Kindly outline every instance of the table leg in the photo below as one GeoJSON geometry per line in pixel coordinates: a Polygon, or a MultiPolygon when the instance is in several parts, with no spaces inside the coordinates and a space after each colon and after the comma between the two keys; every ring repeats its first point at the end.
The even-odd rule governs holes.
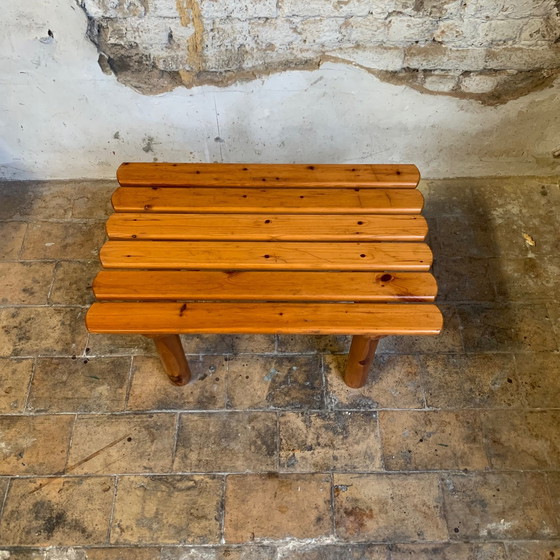
{"type": "Polygon", "coordinates": [[[179,335],[173,334],[171,335],[146,335],[153,339],[157,349],[160,358],[166,372],[171,382],[176,385],[184,385],[188,383],[191,377],[191,373],[179,335]]]}
{"type": "Polygon", "coordinates": [[[354,335],[352,339],[351,347],[348,355],[347,364],[344,375],[344,381],[347,386],[354,388],[358,388],[362,387],[366,384],[369,372],[374,358],[378,343],[381,337],[370,337],[359,335],[354,335]]]}

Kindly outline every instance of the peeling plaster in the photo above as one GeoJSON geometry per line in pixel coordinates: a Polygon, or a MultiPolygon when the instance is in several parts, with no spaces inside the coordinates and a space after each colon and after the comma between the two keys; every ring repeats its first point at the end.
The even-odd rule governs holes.
{"type": "Polygon", "coordinates": [[[337,2],[310,0],[279,0],[278,4],[262,0],[240,0],[233,7],[224,0],[174,0],[175,12],[161,11],[160,0],[122,0],[109,8],[103,0],[77,0],[89,19],[87,35],[98,48],[100,65],[105,73],[113,73],[120,82],[146,95],[160,94],[182,85],[188,88],[203,85],[223,87],[289,70],[316,70],[328,61],[356,66],[391,84],[406,85],[422,93],[475,100],[485,105],[498,105],[550,86],[560,73],[560,3],[555,0],[530,0],[509,6],[487,0],[385,0],[367,12],[365,0],[337,2]],[[163,38],[162,26],[169,26],[163,38]]]}
{"type": "MultiPolygon", "coordinates": [[[[510,74],[498,74],[499,78],[497,85],[490,91],[480,93],[464,91],[457,85],[448,91],[440,92],[428,89],[425,85],[426,81],[432,76],[438,77],[437,73],[430,71],[407,70],[399,71],[400,72],[371,71],[375,76],[384,81],[397,85],[406,85],[420,92],[435,95],[446,95],[461,99],[471,99],[489,106],[499,105],[524,96],[532,92],[541,90],[552,86],[560,74],[560,69],[527,71],[510,74]]],[[[457,78],[457,82],[474,74],[470,72],[463,72],[457,78]]],[[[496,72],[488,73],[477,74],[481,76],[488,75],[496,76],[496,72]]]]}

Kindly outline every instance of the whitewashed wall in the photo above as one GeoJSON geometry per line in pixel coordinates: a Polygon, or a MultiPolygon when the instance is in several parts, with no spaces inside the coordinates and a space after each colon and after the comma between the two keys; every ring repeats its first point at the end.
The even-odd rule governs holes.
{"type": "Polygon", "coordinates": [[[476,101],[426,93],[380,81],[370,73],[348,64],[330,62],[313,71],[290,71],[224,87],[202,86],[189,89],[182,87],[157,96],[144,96],[100,71],[97,48],[86,37],[87,19],[84,11],[71,0],[27,1],[3,0],[0,29],[0,179],[111,178],[121,161],[328,162],[415,162],[426,177],[532,174],[551,174],[560,172],[560,159],[552,155],[560,149],[560,83],[498,106],[485,106],[476,101]]]}

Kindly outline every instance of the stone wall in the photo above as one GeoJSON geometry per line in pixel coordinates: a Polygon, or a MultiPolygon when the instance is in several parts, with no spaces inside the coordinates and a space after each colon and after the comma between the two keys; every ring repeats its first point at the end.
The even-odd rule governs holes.
{"type": "Polygon", "coordinates": [[[532,0],[450,2],[389,0],[344,0],[335,4],[328,0],[253,0],[179,0],[84,0],[83,8],[76,0],[23,1],[3,0],[0,22],[0,179],[112,178],[122,161],[376,163],[414,162],[428,178],[497,175],[560,174],[560,79],[554,80],[560,61],[557,42],[558,12],[553,2],[532,0]]]}
{"type": "Polygon", "coordinates": [[[499,104],[550,84],[560,74],[560,2],[556,0],[79,0],[89,19],[88,37],[98,46],[100,63],[105,72],[114,73],[118,80],[145,94],[155,94],[170,90],[182,84],[188,87],[204,84],[225,85],[284,70],[315,69],[328,60],[356,65],[391,83],[404,84],[424,92],[475,99],[486,104],[499,104]]]}

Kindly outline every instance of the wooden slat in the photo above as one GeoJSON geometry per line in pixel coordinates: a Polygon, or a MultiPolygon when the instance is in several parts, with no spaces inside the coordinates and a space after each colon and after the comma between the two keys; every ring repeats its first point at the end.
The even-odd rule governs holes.
{"type": "Polygon", "coordinates": [[[117,172],[117,179],[122,186],[227,186],[234,187],[271,185],[285,187],[306,187],[310,186],[337,187],[350,185],[363,187],[406,188],[415,188],[421,176],[416,166],[407,164],[392,165],[352,164],[230,164],[212,164],[148,163],[122,163],[117,172]]]}
{"type": "Polygon", "coordinates": [[[225,333],[238,334],[366,334],[374,336],[395,335],[427,335],[438,334],[442,327],[442,316],[437,306],[429,304],[383,304],[305,303],[301,304],[287,303],[144,303],[94,303],[88,311],[86,322],[88,329],[93,333],[148,334],[182,333],[187,334],[225,333]]]}
{"type": "Polygon", "coordinates": [[[357,188],[333,189],[265,189],[249,188],[245,189],[213,188],[179,188],[119,187],[112,196],[112,203],[117,212],[169,212],[210,213],[297,214],[419,214],[423,206],[423,195],[417,189],[361,189],[357,188]]]}
{"type": "Polygon", "coordinates": [[[107,232],[110,239],[197,240],[267,240],[290,241],[308,240],[323,241],[400,241],[423,241],[428,230],[425,219],[419,215],[396,215],[392,216],[370,215],[297,215],[211,214],[158,214],[136,213],[116,213],[109,217],[107,224],[107,232]]]}
{"type": "Polygon", "coordinates": [[[211,300],[318,301],[368,301],[372,302],[391,301],[434,301],[437,291],[437,285],[433,276],[428,273],[347,272],[237,271],[143,271],[112,270],[99,272],[93,283],[93,289],[97,299],[138,300],[211,300]]]}
{"type": "Polygon", "coordinates": [[[283,242],[216,242],[196,241],[192,242],[180,241],[108,241],[100,250],[101,263],[107,268],[196,269],[246,270],[252,269],[307,270],[359,270],[428,271],[432,263],[432,254],[428,245],[421,243],[379,243],[365,242],[361,243],[283,242]]]}

